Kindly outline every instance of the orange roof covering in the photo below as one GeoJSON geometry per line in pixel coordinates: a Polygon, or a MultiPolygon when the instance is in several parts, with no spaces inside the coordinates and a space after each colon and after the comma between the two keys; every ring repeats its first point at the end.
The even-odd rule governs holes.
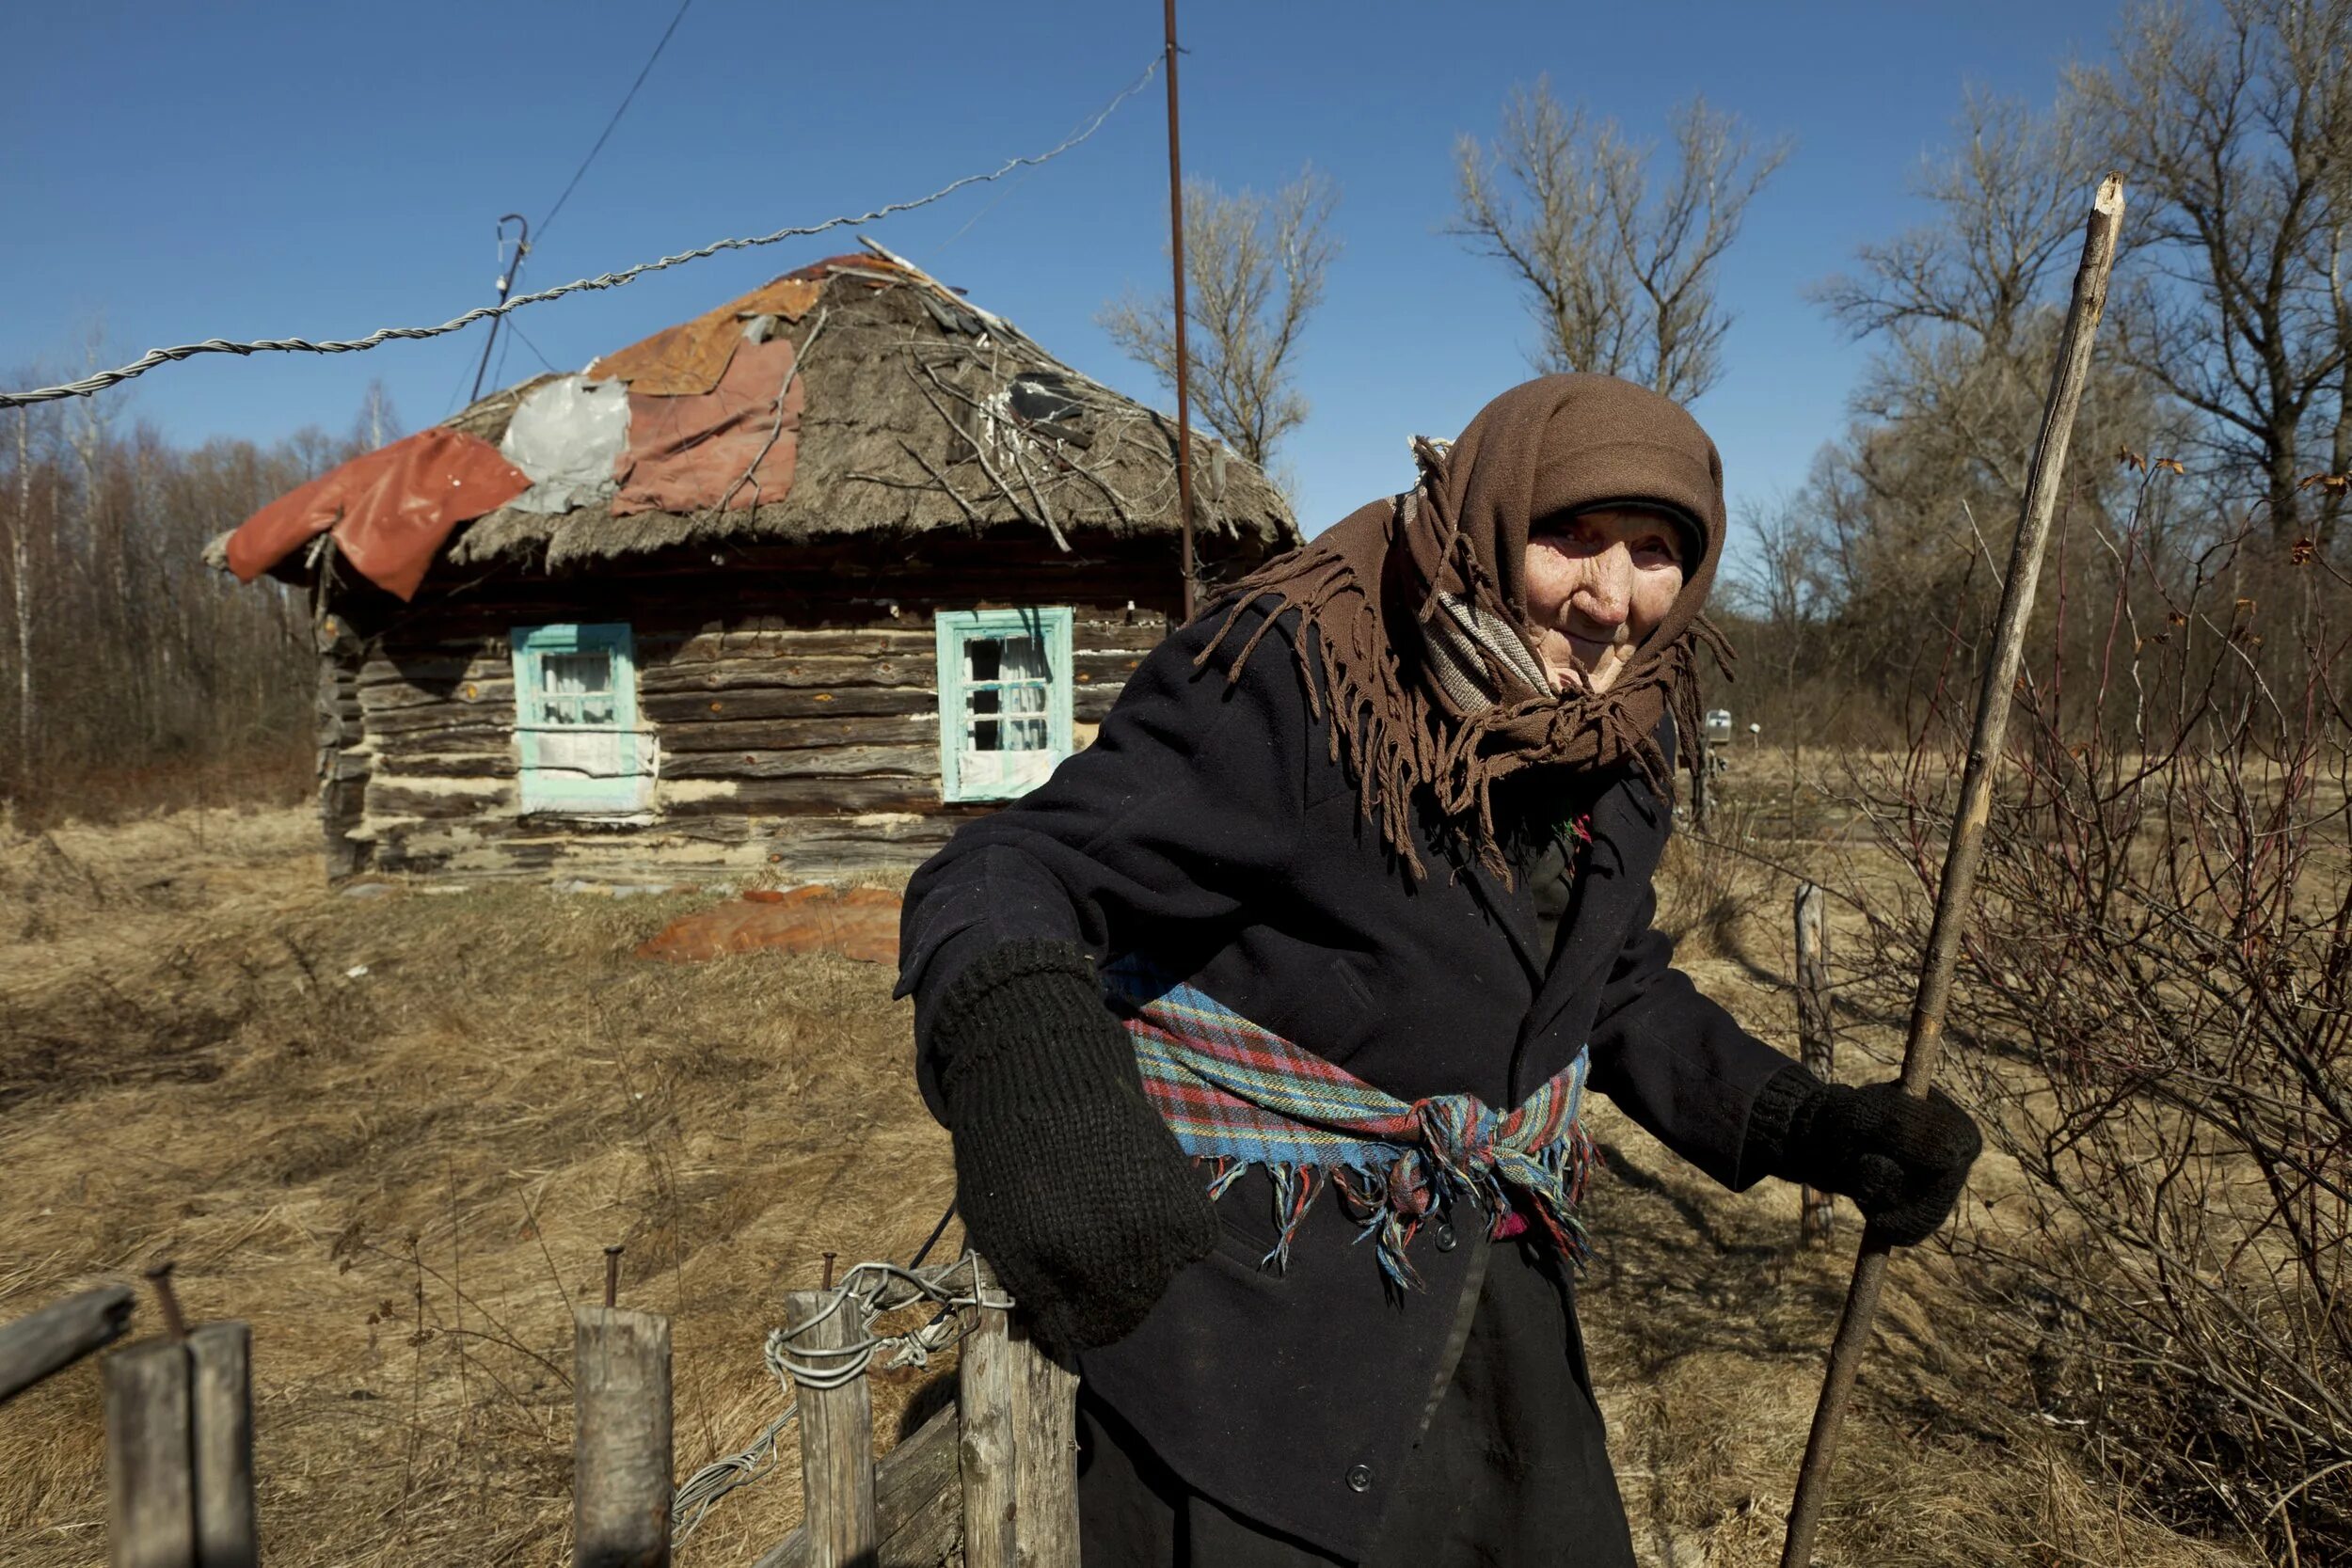
{"type": "Polygon", "coordinates": [[[531,480],[481,438],[436,426],[354,459],[274,501],[246,520],[226,541],[228,563],[240,580],[249,582],[310,539],[330,530],[342,555],[362,576],[405,601],[414,595],[435,553],[455,526],[503,506],[529,487],[531,480]]]}
{"type": "Polygon", "coordinates": [[[780,277],[738,299],[687,322],[665,329],[612,354],[599,357],[587,372],[588,379],[627,381],[632,394],[656,396],[708,394],[721,381],[741,340],[746,318],[772,314],[796,323],[815,303],[822,289],[822,279],[795,277],[780,277]]]}
{"type": "Polygon", "coordinates": [[[614,519],[648,511],[739,510],[780,501],[789,490],[797,462],[799,426],[804,401],[804,382],[793,372],[796,356],[792,341],[779,337],[763,343],[741,343],[715,388],[703,395],[648,395],[630,386],[627,446],[615,468],[618,491],[610,507],[614,519]]]}

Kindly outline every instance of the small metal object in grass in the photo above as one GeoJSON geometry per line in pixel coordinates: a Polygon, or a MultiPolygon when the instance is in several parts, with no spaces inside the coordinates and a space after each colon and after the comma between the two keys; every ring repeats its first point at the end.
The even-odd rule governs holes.
{"type": "Polygon", "coordinates": [[[145,1276],[155,1291],[169,1338],[176,1341],[186,1338],[187,1326],[171,1284],[174,1264],[167,1259],[145,1271],[145,1276]]]}

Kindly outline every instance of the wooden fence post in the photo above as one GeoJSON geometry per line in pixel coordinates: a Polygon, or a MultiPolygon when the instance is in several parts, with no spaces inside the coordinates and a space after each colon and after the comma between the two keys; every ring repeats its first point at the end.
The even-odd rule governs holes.
{"type": "Polygon", "coordinates": [[[259,1556],[253,1468],[249,1326],[242,1323],[226,1322],[199,1326],[186,1338],[191,1378],[192,1459],[195,1535],[198,1568],[257,1568],[259,1556]]]}
{"type": "Polygon", "coordinates": [[[135,1295],[128,1285],[113,1285],[83,1291],[56,1302],[0,1328],[0,1403],[119,1338],[127,1328],[135,1295]]]}
{"type": "Polygon", "coordinates": [[[1075,1373],[1054,1360],[1030,1340],[1024,1325],[1015,1322],[1011,1340],[1015,1362],[1016,1457],[1015,1513],[1019,1568],[1078,1568],[1079,1545],[1076,1498],[1075,1373]]]}
{"type": "MultiPolygon", "coordinates": [[[[1015,1360],[1006,1309],[978,1306],[973,1328],[961,1341],[959,1354],[960,1461],[963,1520],[964,1568],[1017,1568],[1016,1443],[1015,1360]]],[[[977,1283],[991,1291],[997,1285],[993,1273],[979,1263],[977,1283]]]]}
{"type": "MultiPolygon", "coordinates": [[[[1834,1080],[1834,1052],[1824,890],[1809,880],[1797,888],[1794,906],[1797,1015],[1803,1065],[1824,1083],[1834,1080]]],[[[1801,1243],[1811,1244],[1828,1240],[1835,1212],[1831,1195],[1805,1186],[1801,1193],[1801,1243]]]]}
{"type": "MultiPolygon", "coordinates": [[[[863,1374],[833,1388],[798,1387],[808,1568],[875,1568],[879,1538],[876,1503],[870,1385],[863,1374]]],[[[801,1291],[787,1296],[787,1316],[795,1353],[819,1369],[832,1358],[807,1353],[841,1349],[862,1342],[867,1331],[863,1302],[848,1292],[801,1291]],[[837,1298],[838,1309],[827,1310],[837,1298]]]]}
{"type": "Polygon", "coordinates": [[[585,1307],[575,1309],[575,1422],[574,1568],[666,1568],[671,1560],[672,1501],[674,1496],[670,1323],[662,1316],[612,1307],[585,1307]]]}
{"type": "Polygon", "coordinates": [[[107,1456],[107,1541],[111,1568],[193,1568],[197,1560],[191,1440],[190,1354],[177,1338],[142,1340],[108,1356],[103,1363],[103,1402],[107,1456]]]}

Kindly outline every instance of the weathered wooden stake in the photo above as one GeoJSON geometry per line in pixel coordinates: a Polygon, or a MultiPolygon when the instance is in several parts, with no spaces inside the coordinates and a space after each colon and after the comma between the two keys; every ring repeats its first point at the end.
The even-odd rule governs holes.
{"type": "Polygon", "coordinates": [[[668,1568],[674,1499],[670,1322],[663,1316],[624,1309],[586,1307],[575,1310],[575,1394],[574,1568],[668,1568]]]}
{"type": "Polygon", "coordinates": [[[142,1340],[109,1355],[103,1363],[103,1402],[107,1454],[107,1521],[109,1561],[113,1568],[193,1568],[197,1560],[191,1434],[190,1354],[177,1338],[142,1340]]]}
{"type": "MultiPolygon", "coordinates": [[[[1797,888],[1794,904],[1797,1018],[1803,1065],[1824,1083],[1834,1081],[1834,1053],[1824,892],[1819,885],[1806,881],[1797,888]]],[[[1833,1227],[1834,1208],[1830,1194],[1806,1186],[1801,1192],[1801,1241],[1807,1244],[1828,1240],[1833,1227]]]]}
{"type": "Polygon", "coordinates": [[[126,1285],[113,1285],[77,1292],[0,1328],[0,1403],[119,1338],[126,1330],[134,1304],[134,1291],[126,1285]]]}
{"type": "Polygon", "coordinates": [[[1014,1323],[1011,1341],[1015,1361],[1016,1456],[1015,1512],[1019,1568],[1078,1568],[1079,1547],[1076,1498],[1075,1372],[1056,1362],[1029,1339],[1023,1324],[1014,1323]]]}
{"type": "MultiPolygon", "coordinates": [[[[862,1375],[833,1388],[801,1387],[797,1390],[809,1568],[875,1568],[879,1540],[875,1490],[870,1384],[862,1375]]],[[[834,1297],[827,1291],[801,1291],[787,1296],[787,1322],[795,1327],[794,1346],[800,1353],[839,1349],[860,1342],[867,1334],[863,1306],[854,1296],[843,1295],[837,1310],[826,1311],[834,1297]]]]}
{"type": "Polygon", "coordinates": [[[191,1372],[192,1461],[198,1568],[257,1568],[259,1554],[254,1484],[250,1368],[250,1329],[241,1322],[207,1323],[191,1332],[185,1343],[191,1372]]]}
{"type": "MultiPolygon", "coordinates": [[[[1938,1063],[1945,1019],[1990,810],[1993,773],[2002,752],[2010,704],[2018,676],[2041,561],[2058,499],[2069,444],[2090,366],[2094,333],[2106,297],[2124,203],[2120,177],[2110,175],[2096,191],[2043,418],[1992,640],[1994,655],[1983,673],[1953,830],[1938,890],[1919,986],[1915,994],[1899,1082],[1904,1094],[1925,1098],[1938,1063]]],[[[1833,1345],[1791,1506],[1780,1568],[1810,1568],[1812,1543],[1842,1419],[1882,1289],[1890,1245],[1867,1226],[1833,1345]]]]}
{"type": "MultiPolygon", "coordinates": [[[[1015,1391],[1016,1361],[1009,1337],[1009,1314],[1001,1308],[976,1307],[977,1321],[959,1349],[960,1461],[963,1514],[963,1554],[965,1568],[1017,1568],[1017,1545],[1015,1391]]],[[[993,1289],[995,1276],[982,1265],[981,1283],[993,1289]]]]}

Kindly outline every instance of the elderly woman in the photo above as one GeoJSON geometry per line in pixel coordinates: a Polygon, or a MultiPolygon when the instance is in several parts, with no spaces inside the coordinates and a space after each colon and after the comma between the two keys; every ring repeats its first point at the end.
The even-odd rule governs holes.
{"type": "Polygon", "coordinates": [[[1525,383],[1490,403],[1450,448],[1417,442],[1421,479],[1260,570],[1145,660],[1090,747],[1020,802],[966,828],[914,879],[906,902],[901,990],[915,994],[918,1075],[953,1142],[965,1224],[1044,1338],[1079,1366],[1083,1560],[1098,1564],[1629,1564],[1634,1560],[1577,1328],[1572,1281],[1585,1246],[1576,1203],[1591,1154],[1577,1117],[1587,1086],[1734,1190],[1772,1175],[1851,1196],[1891,1242],[1917,1243],[1948,1213],[1979,1140],[1949,1100],[1823,1084],[1695,991],[1651,925],[1678,740],[1696,721],[1693,662],[1725,533],[1719,456],[1678,405],[1615,378],[1567,374],[1525,383]]]}

